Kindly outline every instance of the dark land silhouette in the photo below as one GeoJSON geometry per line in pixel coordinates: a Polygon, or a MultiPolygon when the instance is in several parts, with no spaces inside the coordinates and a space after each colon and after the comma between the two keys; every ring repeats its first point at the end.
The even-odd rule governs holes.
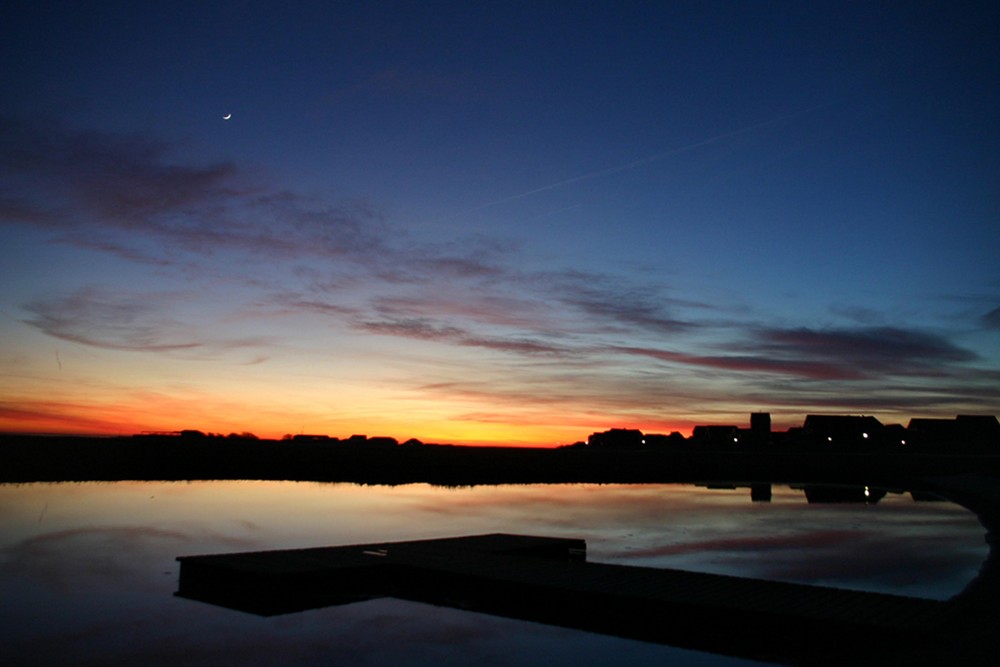
{"type": "Polygon", "coordinates": [[[800,428],[771,432],[769,414],[754,413],[747,429],[729,425],[696,426],[693,436],[646,434],[634,429],[615,429],[590,435],[587,442],[556,448],[510,448],[425,444],[413,439],[400,444],[394,438],[357,435],[342,440],[324,435],[289,436],[280,440],[259,439],[250,434],[211,435],[195,430],[106,438],[0,435],[0,482],[128,480],[260,479],[398,484],[422,482],[445,485],[584,482],[623,483],[719,480],[817,482],[906,486],[911,478],[972,472],[1000,475],[1000,424],[994,416],[961,416],[952,420],[913,419],[908,426],[882,424],[872,417],[811,415],[800,428]]]}

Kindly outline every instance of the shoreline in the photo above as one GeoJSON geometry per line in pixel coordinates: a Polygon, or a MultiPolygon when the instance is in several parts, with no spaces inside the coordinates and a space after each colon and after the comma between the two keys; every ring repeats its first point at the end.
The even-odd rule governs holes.
{"type": "Polygon", "coordinates": [[[902,452],[827,452],[778,450],[729,451],[670,448],[627,450],[514,448],[437,445],[379,447],[261,440],[215,440],[207,442],[166,439],[23,436],[0,436],[0,483],[84,481],[272,480],[388,484],[425,483],[448,486],[549,483],[660,483],[720,480],[788,482],[817,482],[901,486],[919,478],[971,474],[1000,476],[1000,455],[950,455],[902,452]]]}

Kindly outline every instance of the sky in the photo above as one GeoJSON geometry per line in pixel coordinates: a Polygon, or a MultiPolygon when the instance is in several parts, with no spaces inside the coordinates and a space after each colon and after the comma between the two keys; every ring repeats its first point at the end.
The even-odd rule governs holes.
{"type": "Polygon", "coordinates": [[[0,36],[0,432],[118,434],[192,428],[218,433],[376,435],[468,444],[556,445],[616,426],[688,434],[695,424],[746,424],[751,411],[770,411],[776,428],[795,426],[811,413],[870,414],[889,424],[920,417],[1000,413],[1000,6],[990,2],[76,2],[16,1],[4,5],[0,36]]]}

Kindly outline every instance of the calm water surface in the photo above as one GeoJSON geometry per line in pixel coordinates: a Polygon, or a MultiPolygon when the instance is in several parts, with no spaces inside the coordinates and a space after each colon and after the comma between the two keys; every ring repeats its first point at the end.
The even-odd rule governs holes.
{"type": "Polygon", "coordinates": [[[944,599],[960,591],[975,576],[987,552],[983,529],[969,511],[947,502],[916,502],[907,494],[889,494],[877,504],[808,504],[801,490],[775,486],[770,503],[751,502],[749,489],[712,489],[687,485],[526,485],[450,489],[420,485],[391,487],[281,482],[117,483],[0,485],[0,641],[5,665],[148,665],[293,664],[410,665],[602,665],[731,665],[745,661],[388,598],[265,619],[174,597],[179,569],[175,556],[238,551],[308,547],[503,532],[586,538],[589,561],[684,569],[944,599]]]}

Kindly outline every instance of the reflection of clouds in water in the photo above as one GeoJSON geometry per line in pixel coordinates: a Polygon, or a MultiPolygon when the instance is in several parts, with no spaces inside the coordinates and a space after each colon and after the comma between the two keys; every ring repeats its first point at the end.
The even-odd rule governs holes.
{"type": "Polygon", "coordinates": [[[593,521],[617,519],[632,521],[662,522],[668,514],[717,512],[719,505],[731,506],[745,494],[749,503],[749,490],[737,497],[738,492],[711,490],[685,485],[565,485],[538,485],[483,487],[444,490],[435,494],[419,493],[413,502],[414,507],[428,513],[438,515],[465,515],[478,512],[493,514],[517,514],[520,518],[525,507],[537,514],[550,513],[558,517],[585,517],[593,521]]]}
{"type": "MultiPolygon", "coordinates": [[[[185,546],[206,542],[205,535],[192,536],[188,533],[145,526],[103,526],[68,529],[31,536],[0,550],[4,560],[0,564],[0,572],[5,576],[34,579],[61,590],[78,589],[83,581],[98,586],[106,584],[107,580],[136,575],[139,582],[147,581],[151,563],[163,563],[172,567],[174,551],[185,546]]],[[[213,536],[211,541],[235,548],[248,546],[246,541],[226,536],[213,536]]]]}
{"type": "Polygon", "coordinates": [[[827,530],[801,534],[797,533],[784,535],[726,537],[637,549],[630,552],[631,556],[639,559],[710,551],[737,552],[753,551],[758,552],[780,550],[811,548],[829,548],[843,545],[846,542],[853,542],[863,535],[850,531],[827,530]]]}
{"type": "Polygon", "coordinates": [[[988,552],[979,524],[971,514],[953,507],[944,513],[941,506],[929,510],[933,516],[924,516],[924,508],[912,507],[901,515],[898,507],[882,508],[859,505],[820,507],[804,505],[800,507],[772,508],[768,522],[749,521],[721,531],[718,525],[686,523],[657,534],[650,532],[636,534],[634,542],[620,544],[598,558],[604,561],[656,567],[666,567],[775,580],[815,584],[944,599],[956,593],[976,575],[988,552]]]}
{"type": "Polygon", "coordinates": [[[802,490],[774,485],[772,503],[752,503],[749,488],[709,488],[686,485],[581,485],[480,487],[429,493],[419,486],[401,490],[407,506],[421,513],[423,526],[447,522],[451,534],[466,532],[527,532],[587,539],[589,561],[673,568],[889,592],[942,599],[955,594],[976,575],[987,551],[976,516],[952,503],[914,502],[908,494],[889,493],[879,504],[808,504],[802,490]]]}
{"type": "Polygon", "coordinates": [[[803,556],[793,552],[781,553],[761,563],[762,576],[812,583],[831,581],[843,586],[905,593],[910,587],[919,590],[928,582],[939,582],[935,589],[925,594],[935,597],[949,597],[957,592],[962,584],[972,579],[983,561],[982,555],[945,548],[942,540],[908,540],[884,539],[876,535],[870,535],[860,540],[854,540],[803,556]]]}
{"type": "MultiPolygon", "coordinates": [[[[129,489],[119,484],[101,490],[116,494],[61,530],[19,539],[0,551],[0,640],[6,661],[16,664],[57,664],[72,654],[77,664],[124,665],[312,664],[393,665],[523,664],[527,654],[546,664],[691,664],[698,657],[677,658],[672,649],[387,599],[265,619],[176,598],[177,555],[338,544],[500,531],[587,538],[589,560],[687,569],[874,589],[948,597],[974,575],[986,550],[976,517],[948,503],[913,503],[908,497],[890,496],[876,507],[807,505],[803,493],[776,486],[771,504],[751,504],[749,489],[706,489],[689,486],[559,485],[443,489],[422,485],[371,488],[282,484],[227,485],[207,483],[168,488],[139,485],[133,495],[143,500],[156,496],[139,515],[120,495],[129,489]],[[923,590],[928,580],[944,594],[923,590]]],[[[38,510],[33,502],[26,523],[35,531],[38,510]]],[[[43,489],[64,499],[74,489],[43,489]]]]}

